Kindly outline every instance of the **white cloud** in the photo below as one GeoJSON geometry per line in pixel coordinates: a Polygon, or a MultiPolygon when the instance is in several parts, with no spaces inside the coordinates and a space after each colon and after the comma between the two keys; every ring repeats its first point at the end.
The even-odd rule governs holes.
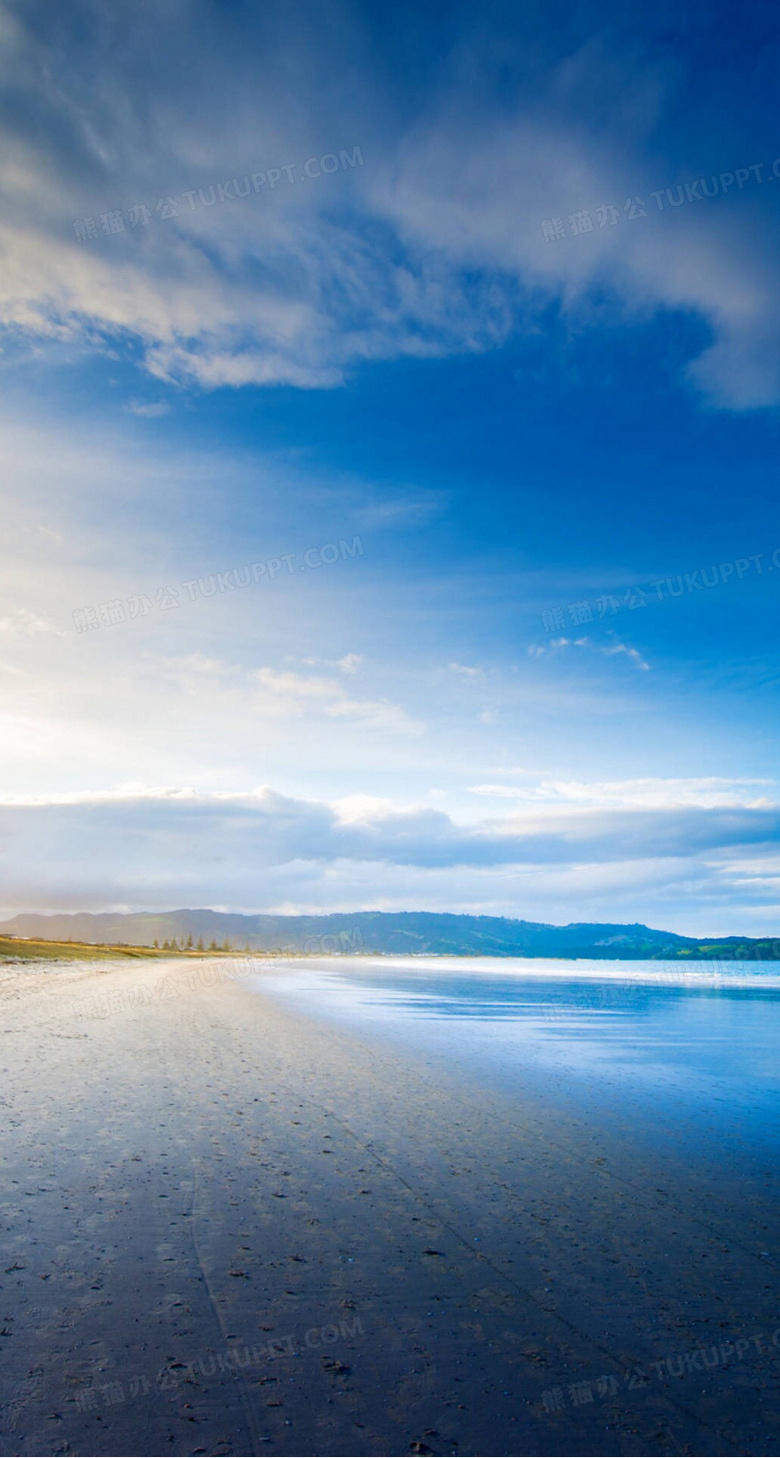
{"type": "Polygon", "coordinates": [[[319,677],[309,677],[289,671],[280,672],[269,667],[256,670],[254,678],[287,712],[301,701],[318,701],[326,717],[349,719],[366,729],[384,730],[405,735],[417,735],[423,733],[423,726],[408,717],[400,707],[386,700],[358,700],[348,697],[343,686],[338,680],[319,677]]]}
{"type": "Polygon", "coordinates": [[[587,807],[607,807],[617,809],[673,809],[692,807],[711,809],[737,807],[767,809],[775,804],[770,796],[755,792],[758,786],[772,785],[774,781],[714,777],[662,778],[648,777],[622,780],[582,782],[542,775],[537,785],[480,784],[470,787],[471,793],[482,796],[523,801],[539,806],[553,807],[565,803],[587,807]]]}
{"type": "Polygon", "coordinates": [[[635,58],[611,55],[593,44],[548,73],[546,86],[510,113],[500,113],[477,81],[465,104],[463,86],[456,114],[447,89],[435,97],[383,174],[365,179],[408,243],[437,250],[455,269],[491,268],[510,300],[509,279],[521,283],[524,294],[513,300],[513,327],[523,327],[537,303],[557,297],[572,328],[585,328],[597,317],[628,323],[644,320],[657,310],[688,311],[708,323],[713,339],[689,370],[690,379],[718,404],[738,409],[769,404],[780,398],[780,367],[777,344],[780,321],[776,250],[768,241],[777,228],[774,214],[759,184],[732,197],[691,203],[678,210],[650,198],[651,192],[729,168],[729,159],[717,153],[705,164],[699,145],[692,150],[688,167],[679,156],[669,163],[654,148],[653,137],[667,101],[673,105],[677,78],[657,72],[638,77],[635,58]],[[574,236],[567,220],[583,208],[590,214],[591,230],[574,236]],[[565,236],[545,243],[542,221],[560,218],[565,236]],[[648,206],[632,220],[624,212],[624,200],[640,195],[648,206]],[[597,207],[617,203],[615,223],[598,224],[597,207]],[[626,125],[631,96],[642,98],[626,125]],[[605,126],[604,106],[612,109],[613,124],[605,126]]]}
{"type": "Polygon", "coordinates": [[[574,647],[588,648],[592,651],[608,657],[623,654],[640,670],[649,671],[650,667],[636,648],[621,642],[603,644],[595,643],[588,635],[573,639],[564,636],[552,639],[545,645],[531,644],[528,649],[528,655],[532,657],[541,657],[550,652],[554,653],[559,650],[574,647]]]}
{"type": "Polygon", "coordinates": [[[612,656],[618,654],[625,654],[639,669],[647,671],[650,669],[650,665],[644,660],[638,650],[623,643],[612,645],[599,649],[607,656],[612,656]]]}
{"type": "Polygon", "coordinates": [[[375,530],[385,528],[395,529],[421,527],[444,509],[445,501],[444,494],[439,492],[417,490],[405,494],[360,502],[356,506],[357,519],[362,528],[375,530]]]}
{"type": "Polygon", "coordinates": [[[539,920],[643,920],[677,930],[682,904],[691,931],[738,930],[744,908],[764,916],[764,929],[777,927],[777,844],[780,837],[780,807],[612,811],[569,806],[556,817],[535,813],[464,825],[426,805],[399,807],[376,797],[353,796],[336,803],[296,800],[263,787],[248,793],[196,793],[191,787],[124,785],[107,792],[6,798],[0,805],[0,861],[8,908],[217,905],[243,910],[408,907],[496,912],[539,920]]]}
{"type": "Polygon", "coordinates": [[[169,413],[171,407],[169,403],[164,401],[152,402],[144,402],[132,401],[124,408],[130,413],[138,417],[151,419],[160,418],[169,413]]]}
{"type": "Polygon", "coordinates": [[[299,660],[306,666],[314,667],[319,666],[337,668],[346,673],[351,674],[356,672],[364,661],[364,655],[350,652],[337,659],[326,659],[314,657],[306,657],[299,660]]]}
{"type": "Polygon", "coordinates": [[[0,619],[0,632],[9,635],[24,635],[44,633],[64,638],[65,634],[52,623],[35,612],[28,609],[19,608],[12,610],[10,614],[0,619]]]}
{"type": "MultiPolygon", "coordinates": [[[[55,36],[41,34],[24,2],[13,19],[14,87],[21,104],[6,111],[2,131],[0,320],[23,337],[96,349],[131,338],[153,377],[211,388],[249,384],[330,388],[361,363],[406,356],[424,358],[491,349],[517,330],[533,329],[550,300],[559,300],[571,325],[586,328],[607,306],[616,320],[635,322],[658,310],[689,311],[709,325],[712,340],[690,367],[690,379],[717,402],[741,410],[780,398],[780,306],[773,217],[758,183],[728,198],[706,199],[629,221],[623,199],[731,166],[733,156],[704,160],[700,145],[670,163],[657,151],[658,119],[678,105],[677,77],[594,43],[547,68],[541,51],[534,89],[518,82],[511,102],[497,105],[490,45],[478,27],[426,79],[426,96],[406,105],[367,77],[385,76],[383,57],[368,50],[365,28],[341,13],[337,38],[328,12],[306,7],[306,26],[281,21],[273,7],[255,15],[256,43],[234,43],[204,4],[188,2],[138,13],[117,2],[112,33],[63,14],[55,36]],[[616,202],[618,222],[545,244],[540,223],[616,202]],[[292,178],[211,207],[202,204],[196,191],[290,165],[292,178]],[[312,155],[349,153],[359,142],[364,162],[312,181],[300,178],[301,163],[312,155]],[[151,207],[149,222],[104,237],[100,215],[140,203],[151,207]],[[174,31],[182,58],[175,80],[161,67],[174,31]],[[78,244],[72,223],[93,216],[98,238],[78,244]],[[155,203],[171,194],[179,215],[162,220],[155,203]],[[266,57],[264,86],[258,89],[249,58],[266,57]],[[58,85],[44,88],[39,78],[52,69],[55,44],[58,85]],[[348,68],[350,105],[332,79],[348,68]],[[281,85],[291,71],[299,85],[281,85]]],[[[437,505],[409,490],[398,502],[369,508],[366,520],[418,521],[437,505]]],[[[522,75],[521,47],[502,46],[503,64],[522,75]]],[[[135,403],[128,408],[152,418],[164,405],[135,403]]]]}

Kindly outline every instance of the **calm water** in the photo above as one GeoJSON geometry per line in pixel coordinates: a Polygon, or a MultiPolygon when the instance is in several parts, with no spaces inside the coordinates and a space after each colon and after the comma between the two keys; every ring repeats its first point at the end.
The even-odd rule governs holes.
{"type": "Polygon", "coordinates": [[[296,963],[271,980],[273,994],[311,1016],[347,1025],[369,1037],[396,1042],[473,1080],[508,1091],[533,1084],[558,1101],[613,1111],[651,1131],[766,1147],[780,1143],[780,980],[777,963],[745,963],[718,970],[701,963],[696,970],[678,963],[559,961],[543,959],[338,958],[296,963]]]}

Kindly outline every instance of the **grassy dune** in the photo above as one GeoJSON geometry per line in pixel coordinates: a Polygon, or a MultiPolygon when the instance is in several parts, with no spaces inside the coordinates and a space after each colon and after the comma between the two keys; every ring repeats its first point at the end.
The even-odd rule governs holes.
{"type": "Polygon", "coordinates": [[[96,960],[112,956],[128,958],[148,958],[216,955],[192,950],[174,952],[150,947],[73,942],[65,942],[8,936],[0,936],[0,961],[15,960],[96,960]]]}

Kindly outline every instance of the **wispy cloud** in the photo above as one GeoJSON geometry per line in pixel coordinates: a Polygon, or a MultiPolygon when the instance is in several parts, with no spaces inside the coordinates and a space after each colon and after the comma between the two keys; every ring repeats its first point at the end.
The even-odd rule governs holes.
{"type": "Polygon", "coordinates": [[[642,657],[638,650],[630,646],[623,643],[613,645],[598,649],[607,656],[612,656],[618,654],[626,654],[636,667],[645,671],[650,671],[650,666],[642,657]]]}
{"type": "Polygon", "coordinates": [[[169,413],[171,407],[169,403],[164,401],[149,402],[130,401],[125,408],[127,412],[141,418],[153,419],[162,417],[169,413]]]}
{"type": "Polygon", "coordinates": [[[636,648],[621,642],[602,644],[594,642],[590,637],[584,636],[574,639],[563,636],[551,640],[544,644],[531,644],[528,649],[528,655],[532,657],[542,657],[547,654],[569,648],[586,648],[607,657],[625,654],[638,669],[649,672],[650,666],[636,648]]]}
{"type": "MultiPolygon", "coordinates": [[[[474,24],[466,73],[462,43],[438,61],[422,95],[406,108],[365,78],[387,75],[362,26],[342,15],[337,44],[326,13],[308,7],[306,28],[257,13],[250,34],[232,40],[203,2],[188,0],[186,61],[173,78],[149,59],[182,47],[180,8],[135,13],[119,3],[111,36],[64,11],[55,35],[41,31],[25,3],[6,22],[18,106],[6,110],[3,130],[0,319],[21,337],[96,349],[132,337],[151,376],[206,388],[288,384],[302,388],[333,387],[357,366],[399,357],[428,358],[487,350],[534,327],[552,300],[580,327],[589,327],[596,297],[609,295],[616,314],[631,322],[654,310],[692,311],[710,328],[710,342],[691,366],[690,379],[719,402],[738,409],[775,402],[780,395],[780,367],[774,347],[780,315],[774,217],[757,186],[736,220],[729,202],[663,212],[644,224],[598,225],[562,244],[545,243],[540,222],[616,198],[619,205],[681,172],[657,155],[658,118],[676,106],[679,79],[671,67],[640,68],[635,55],[594,42],[565,58],[543,57],[533,92],[493,85],[494,60],[484,33],[474,24]],[[247,58],[262,51],[271,77],[295,71],[310,100],[305,109],[276,82],[258,89],[247,58]],[[225,205],[187,207],[197,170],[203,183],[229,188],[225,205]],[[338,172],[311,180],[300,167],[304,159],[334,147],[338,172]],[[265,192],[230,202],[231,179],[263,175],[265,192]],[[335,99],[331,76],[337,67],[350,67],[350,107],[335,99]],[[266,178],[284,155],[296,185],[271,188],[266,178]],[[364,166],[340,168],[340,148],[360,142],[364,166]],[[129,210],[148,196],[154,225],[134,226],[129,210]],[[77,243],[73,224],[90,216],[98,235],[77,243]],[[41,87],[56,48],[57,87],[41,87]],[[105,80],[85,109],[83,95],[97,73],[105,80]],[[121,233],[102,221],[118,211],[124,216],[121,233]],[[603,127],[601,106],[607,107],[614,124],[603,127]]],[[[506,66],[521,71],[519,46],[506,48],[506,66]]],[[[730,159],[713,154],[712,169],[721,173],[730,159]]]]}
{"type": "Polygon", "coordinates": [[[355,504],[356,521],[365,529],[402,528],[420,527],[443,511],[445,504],[444,494],[430,491],[417,490],[380,498],[363,500],[355,504]]]}
{"type": "Polygon", "coordinates": [[[343,672],[351,674],[357,672],[364,660],[364,655],[350,652],[337,659],[328,659],[312,657],[300,658],[300,662],[307,666],[319,666],[337,668],[343,672]]]}
{"type": "Polygon", "coordinates": [[[349,697],[340,681],[328,678],[302,675],[291,671],[282,672],[269,668],[259,668],[254,676],[260,687],[270,695],[278,708],[285,712],[290,712],[303,701],[309,704],[315,701],[327,717],[352,720],[367,729],[378,729],[406,735],[420,735],[423,731],[423,725],[409,718],[400,707],[386,700],[360,700],[349,697]]]}
{"type": "Polygon", "coordinates": [[[477,795],[512,800],[553,807],[566,803],[590,808],[605,807],[616,809],[674,809],[693,807],[710,809],[739,807],[768,810],[776,802],[762,790],[766,786],[773,786],[774,781],[716,777],[662,778],[649,777],[632,779],[586,782],[541,775],[537,784],[511,785],[492,783],[470,786],[470,792],[477,795]]]}
{"type": "Polygon", "coordinates": [[[32,610],[22,608],[18,608],[0,619],[0,633],[8,635],[51,634],[58,637],[65,637],[64,632],[51,622],[32,610]]]}

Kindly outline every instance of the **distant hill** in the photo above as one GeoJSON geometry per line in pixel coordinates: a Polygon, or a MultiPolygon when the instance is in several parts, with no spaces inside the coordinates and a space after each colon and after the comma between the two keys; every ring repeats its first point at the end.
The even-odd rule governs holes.
{"type": "Polygon", "coordinates": [[[780,956],[780,941],[740,937],[696,939],[641,925],[575,923],[561,926],[497,917],[418,912],[363,912],[292,916],[226,913],[203,909],[184,909],[158,913],[129,913],[20,914],[0,927],[0,934],[104,944],[146,946],[172,944],[222,948],[260,950],[279,948],[299,951],[404,954],[429,954],[616,959],[775,959],[780,956]]]}

